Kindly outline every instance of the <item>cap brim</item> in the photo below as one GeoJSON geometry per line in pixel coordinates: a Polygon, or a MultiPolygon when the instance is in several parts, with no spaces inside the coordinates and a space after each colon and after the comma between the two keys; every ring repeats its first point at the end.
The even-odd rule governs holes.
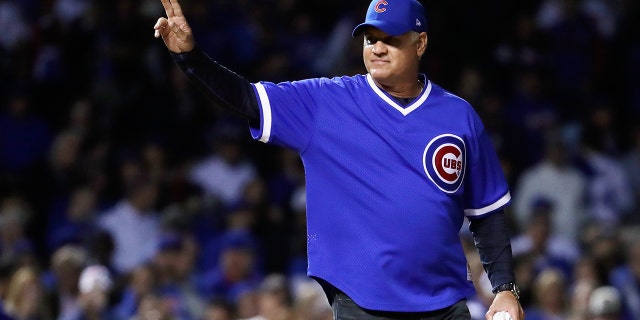
{"type": "Polygon", "coordinates": [[[398,24],[386,22],[385,21],[373,20],[374,21],[365,22],[360,24],[355,27],[352,33],[352,37],[357,37],[363,32],[366,27],[375,27],[392,36],[399,36],[411,30],[406,27],[398,24]]]}

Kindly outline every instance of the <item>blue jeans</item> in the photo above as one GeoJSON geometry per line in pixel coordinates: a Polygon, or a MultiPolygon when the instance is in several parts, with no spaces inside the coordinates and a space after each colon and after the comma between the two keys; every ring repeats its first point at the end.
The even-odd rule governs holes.
{"type": "Polygon", "coordinates": [[[337,292],[334,296],[331,304],[333,312],[333,316],[335,320],[470,320],[471,316],[465,300],[462,300],[449,307],[443,309],[427,312],[390,312],[366,310],[356,305],[352,299],[342,292],[337,292]]]}

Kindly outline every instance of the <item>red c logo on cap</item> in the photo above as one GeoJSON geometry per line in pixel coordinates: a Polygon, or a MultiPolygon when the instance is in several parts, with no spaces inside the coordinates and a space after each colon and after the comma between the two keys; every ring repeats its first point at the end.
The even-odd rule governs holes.
{"type": "Polygon", "coordinates": [[[380,13],[385,12],[386,10],[386,8],[381,8],[381,5],[388,5],[388,2],[385,0],[378,0],[378,1],[375,6],[375,12],[380,13]]]}

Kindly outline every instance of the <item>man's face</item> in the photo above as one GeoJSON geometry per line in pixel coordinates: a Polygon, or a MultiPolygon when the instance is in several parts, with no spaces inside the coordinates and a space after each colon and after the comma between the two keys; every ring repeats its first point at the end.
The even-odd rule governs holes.
{"type": "Polygon", "coordinates": [[[363,60],[366,68],[376,82],[388,86],[393,86],[395,82],[409,76],[413,78],[417,69],[419,62],[419,58],[422,54],[426,45],[426,33],[422,33],[420,37],[414,37],[412,33],[408,32],[399,36],[392,36],[374,27],[370,27],[364,32],[363,55],[363,60]]]}

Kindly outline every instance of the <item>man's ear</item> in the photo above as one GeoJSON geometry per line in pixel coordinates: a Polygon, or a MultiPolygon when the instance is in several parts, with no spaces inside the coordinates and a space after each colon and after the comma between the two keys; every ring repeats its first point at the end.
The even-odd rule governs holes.
{"type": "Polygon", "coordinates": [[[420,33],[417,42],[416,40],[417,50],[417,55],[420,57],[422,57],[426,50],[428,41],[428,37],[426,32],[421,32],[423,33],[420,33]]]}

